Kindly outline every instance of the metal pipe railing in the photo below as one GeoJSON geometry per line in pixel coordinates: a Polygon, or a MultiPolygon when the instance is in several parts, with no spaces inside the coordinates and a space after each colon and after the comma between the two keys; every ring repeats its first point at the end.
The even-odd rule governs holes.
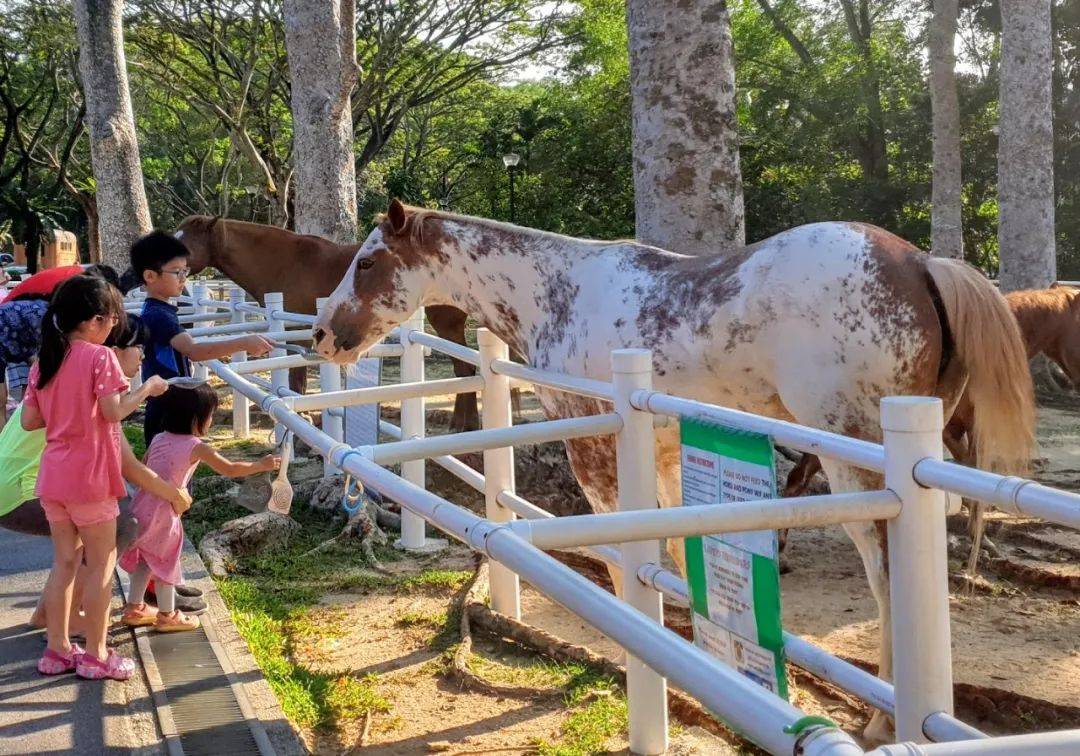
{"type": "Polygon", "coordinates": [[[883,472],[885,461],[884,448],[880,445],[780,420],[763,417],[740,411],[675,397],[658,392],[637,392],[632,398],[633,406],[639,409],[675,417],[684,416],[707,420],[750,431],[770,435],[777,444],[788,446],[801,451],[847,462],[862,468],[883,472]]]}
{"type": "Polygon", "coordinates": [[[377,386],[310,395],[294,399],[293,409],[300,411],[321,409],[328,406],[351,406],[396,401],[418,397],[475,392],[484,389],[484,381],[480,376],[456,378],[377,386]]]}
{"type": "Polygon", "coordinates": [[[612,385],[598,380],[566,375],[550,371],[533,368],[506,360],[497,360],[492,363],[492,370],[496,373],[528,383],[580,395],[611,401],[613,397],[612,385]]]}
{"type": "Polygon", "coordinates": [[[465,432],[450,435],[411,439],[375,446],[358,447],[357,451],[366,458],[380,465],[389,465],[434,456],[459,454],[522,444],[538,444],[561,440],[618,433],[621,423],[617,415],[609,414],[562,420],[540,422],[509,428],[465,432]]]}
{"type": "Polygon", "coordinates": [[[914,478],[922,485],[952,491],[962,496],[989,503],[1009,513],[1041,519],[1074,528],[1080,528],[1080,495],[1051,488],[1023,478],[1000,475],[938,460],[925,459],[917,463],[914,469],[914,478]]]}
{"type": "Polygon", "coordinates": [[[803,527],[814,527],[851,522],[893,519],[900,511],[901,503],[893,492],[886,490],[756,501],[732,502],[721,506],[693,506],[561,517],[537,522],[521,521],[512,526],[517,534],[540,548],[548,549],[684,537],[721,533],[803,527]]]}
{"type": "Polygon", "coordinates": [[[431,349],[475,366],[479,365],[479,352],[470,348],[418,330],[410,332],[410,341],[415,344],[422,345],[431,349]]]}

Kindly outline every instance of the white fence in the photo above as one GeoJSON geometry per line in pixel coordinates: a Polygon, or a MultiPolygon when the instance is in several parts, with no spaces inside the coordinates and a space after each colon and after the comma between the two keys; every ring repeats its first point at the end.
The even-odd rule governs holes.
{"type": "MultiPolygon", "coordinates": [[[[402,360],[402,383],[342,392],[339,367],[320,364],[321,394],[300,397],[287,389],[286,369],[320,363],[309,354],[289,354],[279,349],[267,359],[244,361],[243,354],[204,365],[233,388],[235,432],[247,432],[249,401],[324,456],[327,474],[340,469],[402,505],[402,546],[425,549],[424,521],[491,557],[491,607],[509,616],[520,617],[519,577],[599,630],[626,649],[631,751],[643,754],[662,754],[667,748],[667,682],[691,695],[728,725],[772,754],[864,754],[852,737],[832,726],[809,722],[804,713],[662,627],[662,595],[687,603],[686,582],[661,566],[659,538],[887,519],[895,679],[890,685],[798,637],[785,634],[787,659],[895,718],[899,743],[869,751],[876,756],[959,754],[1080,754],[1080,730],[992,739],[954,718],[945,531],[946,511],[964,496],[988,502],[1006,511],[1080,528],[1080,497],[1026,480],[973,470],[942,461],[942,409],[938,399],[901,397],[882,400],[883,446],[652,391],[651,354],[643,350],[613,351],[611,383],[534,369],[508,361],[507,347],[485,329],[478,333],[479,351],[424,334],[419,312],[374,351],[402,360]],[[653,428],[680,417],[693,417],[770,435],[777,443],[884,473],[885,489],[861,493],[746,502],[718,507],[657,508],[653,428]],[[514,493],[513,446],[604,434],[617,436],[618,512],[557,518],[514,493]],[[510,387],[519,382],[612,401],[609,414],[511,426],[510,387]],[[424,438],[424,396],[483,391],[482,430],[424,438]],[[342,407],[393,400],[401,400],[401,428],[382,421],[381,431],[397,441],[352,449],[343,443],[340,419],[342,407]],[[580,546],[623,569],[622,601],[544,553],[543,549],[580,546]],[[429,458],[485,495],[486,518],[424,490],[424,464],[429,458]],[[424,381],[424,349],[439,351],[478,366],[477,377],[424,381]],[[486,475],[476,472],[452,455],[483,450],[486,475]],[[323,429],[316,428],[298,412],[323,409],[323,429]],[[401,477],[383,466],[402,462],[401,477]]],[[[207,339],[245,331],[262,333],[280,343],[309,339],[314,317],[283,312],[281,295],[267,294],[264,307],[245,302],[236,289],[214,296],[197,284],[183,319],[191,323],[229,323],[194,327],[191,333],[207,339]]]]}

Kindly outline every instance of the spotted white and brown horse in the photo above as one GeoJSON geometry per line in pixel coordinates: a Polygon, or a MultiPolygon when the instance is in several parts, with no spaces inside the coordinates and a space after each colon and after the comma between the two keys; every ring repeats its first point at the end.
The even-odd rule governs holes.
{"type": "MultiPolygon", "coordinates": [[[[876,227],[850,223],[823,223],[799,227],[725,256],[688,257],[629,242],[586,241],[475,218],[406,207],[395,201],[378,227],[366,239],[316,327],[316,348],[324,355],[345,363],[373,345],[420,306],[450,305],[472,314],[535,366],[610,381],[610,351],[628,346],[652,349],[657,390],[876,441],[880,439],[878,402],[888,395],[937,395],[950,413],[966,385],[980,416],[975,439],[985,458],[1002,467],[1026,462],[1034,439],[1032,390],[1019,331],[1001,296],[977,271],[959,262],[929,257],[904,241],[876,227]]],[[[574,472],[595,512],[609,512],[617,506],[613,438],[568,440],[567,451],[574,472]]],[[[890,614],[882,522],[845,526],[862,557],[879,610],[882,638],[881,675],[891,675],[890,614]]],[[[660,504],[680,504],[679,432],[669,427],[656,433],[660,504]]],[[[536,393],[548,417],[558,418],[611,411],[602,402],[541,389],[536,393]]],[[[824,469],[835,492],[882,487],[880,476],[826,459],[824,469]]],[[[868,734],[883,738],[887,724],[879,717],[868,734]]],[[[683,566],[682,545],[669,543],[669,552],[683,566]]]]}
{"type": "MultiPolygon", "coordinates": [[[[279,227],[204,215],[195,215],[184,218],[175,234],[190,252],[189,265],[193,275],[209,267],[216,268],[261,303],[268,292],[283,292],[285,309],[290,312],[315,315],[316,299],[330,293],[349,267],[357,251],[357,244],[339,244],[317,236],[299,234],[279,227]]],[[[466,314],[452,307],[436,307],[426,312],[429,322],[440,337],[465,345],[466,314]]],[[[480,426],[475,394],[457,395],[451,426],[451,430],[471,430],[480,426]]],[[[293,390],[303,393],[306,387],[306,372],[303,367],[290,371],[290,385],[293,390]]],[[[454,374],[460,377],[475,375],[472,365],[453,359],[454,374]]]]}

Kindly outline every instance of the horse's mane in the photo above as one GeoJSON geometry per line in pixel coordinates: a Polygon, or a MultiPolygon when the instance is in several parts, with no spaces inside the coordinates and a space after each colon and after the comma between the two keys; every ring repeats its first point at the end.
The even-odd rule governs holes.
{"type": "MultiPolygon", "coordinates": [[[[408,205],[404,205],[406,212],[408,230],[412,241],[423,242],[423,226],[429,220],[437,220],[455,222],[481,226],[505,233],[514,234],[525,234],[536,237],[547,238],[568,242],[603,245],[620,244],[639,244],[633,240],[622,240],[616,241],[583,239],[553,232],[520,226],[497,220],[454,213],[447,211],[408,205]]],[[[376,222],[380,224],[387,219],[387,213],[380,213],[376,218],[376,222]]]]}

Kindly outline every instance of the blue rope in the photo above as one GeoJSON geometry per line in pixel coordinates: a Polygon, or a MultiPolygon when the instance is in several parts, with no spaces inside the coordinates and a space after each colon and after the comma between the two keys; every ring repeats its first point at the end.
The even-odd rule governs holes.
{"type": "MultiPolygon", "coordinates": [[[[363,506],[363,486],[359,481],[353,481],[352,475],[346,472],[345,484],[341,504],[342,507],[350,517],[356,514],[363,506]],[[355,493],[351,495],[352,485],[355,482],[357,487],[355,493]]],[[[349,449],[342,457],[339,465],[344,471],[344,462],[351,455],[358,455],[361,453],[354,449],[349,449]]]]}

